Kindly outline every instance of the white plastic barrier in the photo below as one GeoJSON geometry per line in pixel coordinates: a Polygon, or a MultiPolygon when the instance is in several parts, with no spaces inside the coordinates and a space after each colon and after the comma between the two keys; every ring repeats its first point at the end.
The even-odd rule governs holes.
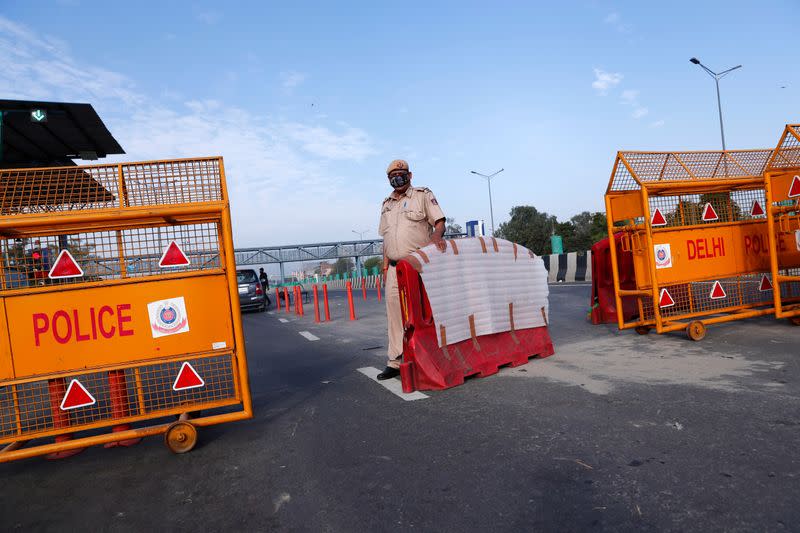
{"type": "Polygon", "coordinates": [[[441,346],[441,326],[445,326],[447,345],[470,338],[474,334],[478,336],[509,331],[513,328],[520,329],[545,326],[549,311],[547,273],[543,260],[524,247],[501,239],[477,237],[448,241],[447,252],[441,252],[432,244],[410,255],[417,260],[437,327],[437,337],[441,346]]]}

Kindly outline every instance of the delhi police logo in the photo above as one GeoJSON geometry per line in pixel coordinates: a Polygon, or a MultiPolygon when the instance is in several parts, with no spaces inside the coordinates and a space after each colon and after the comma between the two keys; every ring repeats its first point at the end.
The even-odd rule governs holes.
{"type": "Polygon", "coordinates": [[[672,261],[670,248],[670,244],[658,244],[654,246],[655,258],[655,264],[656,268],[668,268],[672,267],[672,261]]]}
{"type": "Polygon", "coordinates": [[[156,315],[156,323],[152,324],[153,328],[163,334],[169,334],[177,331],[186,326],[187,322],[186,317],[182,316],[180,308],[171,301],[167,301],[158,307],[156,315]]]}
{"type": "Polygon", "coordinates": [[[174,323],[178,315],[178,313],[174,307],[168,306],[164,306],[159,312],[159,319],[163,324],[170,325],[174,323]]]}

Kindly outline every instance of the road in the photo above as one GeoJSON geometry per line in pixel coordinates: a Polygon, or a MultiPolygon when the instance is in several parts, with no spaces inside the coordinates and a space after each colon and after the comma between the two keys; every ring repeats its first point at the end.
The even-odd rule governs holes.
{"type": "Polygon", "coordinates": [[[800,329],[768,318],[710,327],[705,341],[695,343],[678,334],[641,336],[587,323],[588,285],[551,287],[551,328],[556,354],[447,391],[425,392],[425,397],[409,402],[358,371],[368,367],[383,369],[385,348],[385,312],[371,290],[368,302],[356,298],[358,321],[348,321],[343,294],[332,292],[333,321],[315,325],[312,312],[301,318],[276,311],[243,315],[255,412],[254,420],[201,429],[199,446],[189,454],[172,456],[157,437],[130,449],[92,448],[71,459],[52,463],[39,458],[0,466],[3,529],[47,530],[98,529],[113,531],[169,530],[392,531],[682,530],[795,530],[800,522],[800,353],[800,329]]]}

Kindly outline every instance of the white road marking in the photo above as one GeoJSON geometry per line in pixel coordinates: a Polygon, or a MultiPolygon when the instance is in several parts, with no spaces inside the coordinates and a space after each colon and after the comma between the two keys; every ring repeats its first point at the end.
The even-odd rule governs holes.
{"type": "Polygon", "coordinates": [[[300,331],[299,334],[305,338],[310,341],[316,341],[320,338],[316,336],[307,331],[300,331]]]}
{"type": "Polygon", "coordinates": [[[290,321],[284,318],[279,318],[278,320],[282,323],[287,323],[290,321]]]}
{"type": "Polygon", "coordinates": [[[376,378],[380,371],[373,367],[358,368],[358,372],[359,372],[381,385],[392,393],[406,401],[419,400],[429,398],[429,396],[417,391],[410,393],[404,393],[402,390],[402,385],[400,380],[396,378],[380,381],[376,378]]]}
{"type": "Polygon", "coordinates": [[[268,311],[269,316],[270,315],[274,315],[276,313],[273,311],[268,311]]]}

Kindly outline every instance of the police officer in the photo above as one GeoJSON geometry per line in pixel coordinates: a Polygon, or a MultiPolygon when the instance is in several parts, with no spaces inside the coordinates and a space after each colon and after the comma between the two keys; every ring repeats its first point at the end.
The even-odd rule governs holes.
{"type": "MultiPolygon", "coordinates": [[[[260,273],[259,280],[266,298],[266,306],[268,307],[272,304],[269,296],[269,292],[270,288],[267,274],[265,272],[263,267],[259,269],[260,273]]],[[[277,303],[280,304],[280,302],[277,303]]]]}
{"type": "Polygon", "coordinates": [[[445,228],[445,216],[431,190],[423,187],[411,187],[412,174],[406,161],[402,160],[393,160],[387,168],[387,177],[393,191],[382,203],[379,233],[383,238],[383,269],[386,287],[386,299],[388,330],[388,361],[386,369],[377,376],[380,381],[398,376],[403,349],[403,329],[399,293],[395,268],[397,261],[417,249],[432,243],[443,253],[446,249],[446,244],[443,239],[445,228]]]}

